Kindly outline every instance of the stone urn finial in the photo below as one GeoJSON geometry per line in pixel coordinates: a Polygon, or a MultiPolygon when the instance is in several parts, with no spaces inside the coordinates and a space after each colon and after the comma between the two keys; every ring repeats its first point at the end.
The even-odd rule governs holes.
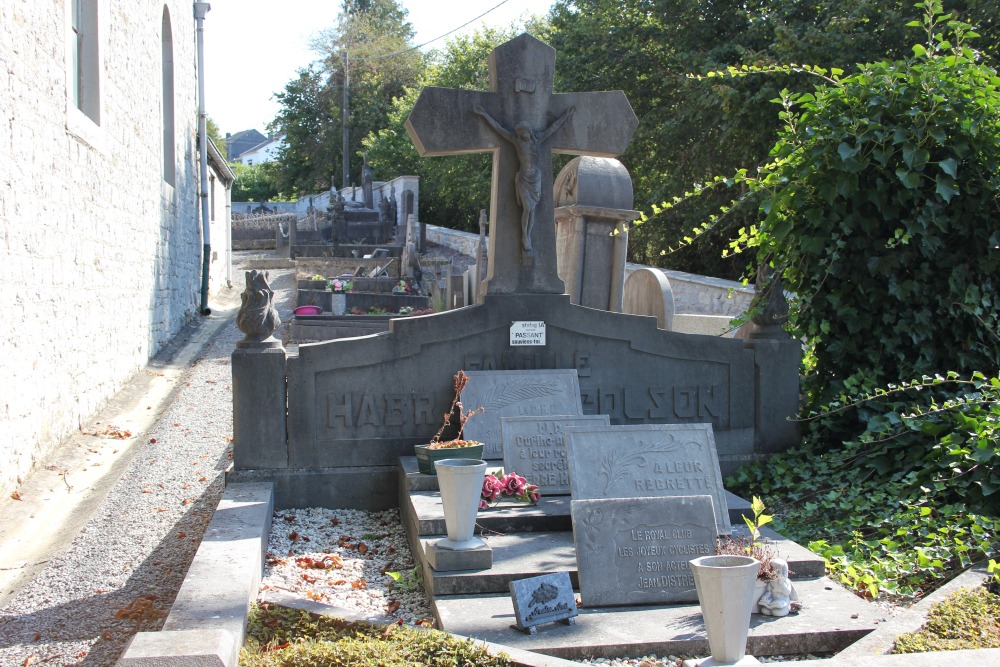
{"type": "Polygon", "coordinates": [[[266,271],[251,270],[246,272],[246,288],[241,295],[242,304],[237,317],[237,327],[245,334],[245,338],[237,342],[237,348],[265,348],[282,347],[281,342],[273,337],[273,333],[281,323],[279,315],[273,305],[274,293],[268,283],[268,275],[266,271]]]}
{"type": "Polygon", "coordinates": [[[749,339],[786,339],[791,336],[781,326],[789,320],[789,306],[784,293],[781,275],[774,272],[767,263],[763,263],[758,267],[757,274],[755,302],[763,304],[763,308],[752,315],[750,321],[744,324],[736,333],[736,338],[749,339]]]}

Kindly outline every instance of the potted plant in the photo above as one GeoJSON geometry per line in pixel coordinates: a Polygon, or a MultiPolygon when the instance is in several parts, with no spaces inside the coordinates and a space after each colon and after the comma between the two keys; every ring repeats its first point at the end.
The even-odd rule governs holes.
{"type": "Polygon", "coordinates": [[[353,282],[342,278],[334,278],[328,283],[332,292],[332,307],[331,312],[336,316],[343,316],[346,312],[346,293],[353,289],[353,282]]]}
{"type": "Polygon", "coordinates": [[[465,412],[461,399],[461,394],[470,379],[462,369],[453,378],[454,397],[450,407],[443,417],[443,424],[427,445],[417,445],[415,449],[419,472],[426,474],[435,475],[434,461],[448,458],[481,459],[484,447],[481,442],[462,440],[462,433],[466,424],[471,417],[484,411],[482,407],[465,412]],[[453,439],[442,441],[441,437],[447,427],[451,425],[452,416],[457,413],[458,419],[457,433],[453,439]]]}

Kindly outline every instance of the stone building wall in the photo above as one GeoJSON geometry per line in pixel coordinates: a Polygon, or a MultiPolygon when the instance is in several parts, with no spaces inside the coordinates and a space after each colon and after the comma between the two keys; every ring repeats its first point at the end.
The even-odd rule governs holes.
{"type": "Polygon", "coordinates": [[[5,496],[51,448],[84,423],[197,312],[202,248],[197,206],[197,91],[195,25],[190,1],[142,2],[111,0],[90,4],[97,7],[100,125],[69,104],[70,0],[51,2],[17,2],[0,4],[0,112],[0,217],[4,234],[0,243],[0,301],[0,371],[5,389],[0,394],[0,490],[5,496]],[[174,81],[174,187],[164,182],[162,27],[165,6],[171,22],[174,81]]]}

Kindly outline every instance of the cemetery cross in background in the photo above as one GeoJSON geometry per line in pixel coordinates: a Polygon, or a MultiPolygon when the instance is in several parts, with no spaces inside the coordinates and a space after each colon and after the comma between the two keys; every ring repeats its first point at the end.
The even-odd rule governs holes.
{"type": "Polygon", "coordinates": [[[525,33],[495,48],[489,58],[491,92],[427,87],[422,91],[405,125],[420,156],[435,156],[485,152],[493,152],[493,168],[491,206],[491,231],[486,294],[564,294],[565,287],[557,272],[552,183],[552,153],[614,157],[624,152],[639,123],[622,91],[572,93],[552,93],[556,50],[525,33]]]}

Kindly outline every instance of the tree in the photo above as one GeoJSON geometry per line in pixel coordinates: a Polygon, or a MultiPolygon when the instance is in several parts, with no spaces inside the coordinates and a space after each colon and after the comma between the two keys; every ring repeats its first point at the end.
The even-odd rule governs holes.
{"type": "Polygon", "coordinates": [[[232,191],[232,201],[241,202],[253,202],[260,203],[280,199],[280,190],[277,184],[278,165],[274,162],[264,162],[251,165],[235,164],[231,165],[235,175],[232,191]]]}
{"type": "MultiPolygon", "coordinates": [[[[805,73],[824,82],[807,93],[780,92],[782,127],[767,164],[754,173],[741,169],[733,179],[713,178],[707,190],[733,184],[747,188],[760,206],[751,207],[755,225],[741,229],[733,247],[754,249],[758,263],[771,263],[797,298],[792,319],[794,335],[808,341],[814,361],[806,380],[810,407],[818,409],[861,387],[875,388],[913,378],[953,371],[966,376],[976,372],[995,375],[1000,369],[1000,251],[1000,78],[966,42],[976,36],[967,25],[941,13],[939,0],[925,4],[925,18],[909,23],[926,29],[926,42],[912,46],[912,56],[904,60],[882,60],[858,67],[854,75],[810,67],[728,69],[730,76],[749,80],[761,72],[805,73]]],[[[725,215],[716,222],[731,225],[725,215]]]]}
{"type": "Polygon", "coordinates": [[[298,71],[298,77],[287,84],[284,91],[276,96],[282,106],[270,129],[286,133],[286,147],[280,156],[282,192],[290,193],[301,190],[312,192],[330,187],[333,176],[339,184],[342,168],[342,110],[345,82],[348,84],[350,117],[350,175],[359,173],[361,164],[360,153],[362,137],[385,126],[394,98],[416,84],[424,67],[422,55],[410,46],[413,34],[412,26],[406,21],[406,10],[395,0],[371,0],[366,2],[347,0],[336,26],[320,32],[311,44],[320,55],[320,61],[298,71]],[[344,52],[348,53],[348,75],[345,81],[344,52]]]}
{"type": "MultiPolygon", "coordinates": [[[[776,75],[763,79],[714,79],[709,87],[687,77],[725,68],[807,62],[849,70],[857,63],[905,57],[910,48],[902,26],[913,9],[903,0],[845,0],[835,3],[817,3],[807,0],[762,0],[754,2],[679,0],[559,0],[551,11],[552,44],[557,50],[558,84],[562,90],[624,89],[641,122],[630,149],[621,158],[634,178],[637,207],[643,209],[714,175],[764,161],[781,125],[771,102],[783,88],[804,93],[810,85],[799,77],[776,75]]],[[[696,245],[661,258],[661,249],[674,246],[692,224],[726,201],[722,194],[702,197],[682,217],[675,210],[656,217],[656,224],[639,226],[630,235],[630,254],[634,260],[727,277],[738,277],[746,265],[719,257],[727,239],[712,234],[696,245]]],[[[993,26],[985,43],[996,44],[996,18],[991,15],[984,0],[955,0],[952,4],[966,12],[987,15],[993,26]]]]}
{"type": "MultiPolygon", "coordinates": [[[[420,159],[403,125],[419,95],[419,87],[414,87],[396,99],[385,128],[370,134],[363,142],[373,169],[388,174],[415,174],[421,177],[421,217],[424,221],[460,230],[478,231],[479,210],[489,208],[493,160],[487,153],[420,159]]],[[[449,39],[444,49],[428,56],[432,62],[419,86],[435,86],[489,91],[488,56],[495,47],[526,31],[543,37],[547,26],[542,22],[533,20],[524,26],[514,24],[502,29],[482,28],[470,35],[449,39]]]]}

